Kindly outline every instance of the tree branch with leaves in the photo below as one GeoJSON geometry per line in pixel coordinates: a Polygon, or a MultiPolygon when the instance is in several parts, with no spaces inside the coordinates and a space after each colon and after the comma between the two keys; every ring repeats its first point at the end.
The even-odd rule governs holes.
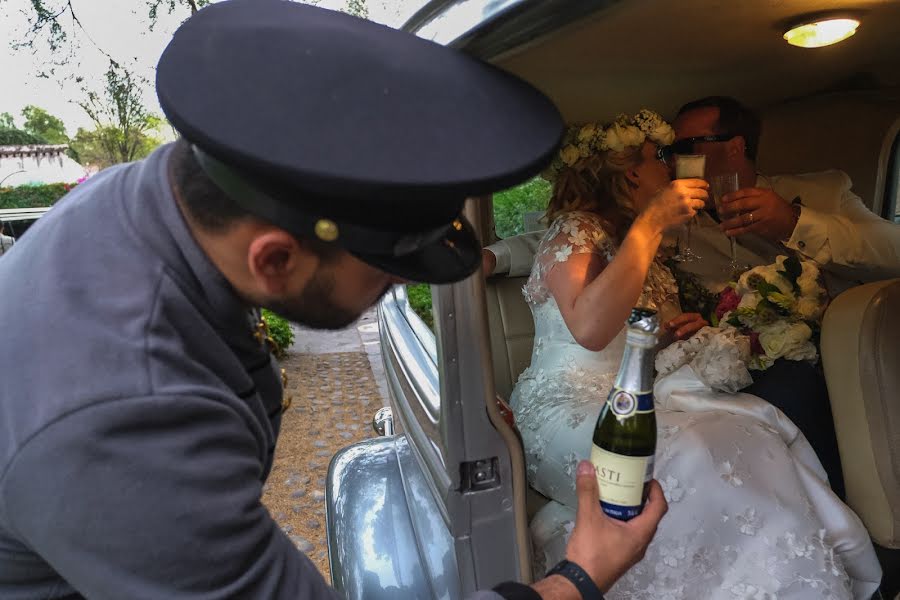
{"type": "Polygon", "coordinates": [[[154,115],[147,110],[143,103],[141,89],[148,84],[143,78],[135,75],[111,60],[106,75],[106,83],[101,93],[90,90],[82,89],[86,99],[77,103],[94,123],[96,128],[92,135],[92,142],[101,148],[105,155],[109,164],[132,161],[147,155],[160,141],[151,134],[163,123],[161,117],[154,115]]]}

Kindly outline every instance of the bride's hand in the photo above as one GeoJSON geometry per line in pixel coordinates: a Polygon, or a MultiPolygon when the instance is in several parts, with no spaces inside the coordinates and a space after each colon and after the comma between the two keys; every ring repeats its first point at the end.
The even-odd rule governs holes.
{"type": "Polygon", "coordinates": [[[643,221],[660,234],[669,231],[686,223],[700,210],[704,208],[708,198],[708,183],[701,179],[679,179],[671,182],[656,194],[647,207],[641,214],[638,219],[643,221]]]}
{"type": "Polygon", "coordinates": [[[704,327],[708,326],[709,322],[704,319],[699,313],[684,313],[664,324],[666,329],[678,340],[683,340],[688,338],[704,327]]]}

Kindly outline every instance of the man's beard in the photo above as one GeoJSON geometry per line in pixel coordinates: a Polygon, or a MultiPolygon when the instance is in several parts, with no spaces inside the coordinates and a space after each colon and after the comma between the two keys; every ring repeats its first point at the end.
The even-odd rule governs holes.
{"type": "MultiPolygon", "coordinates": [[[[262,305],[288,320],[308,328],[334,330],[344,329],[359,319],[363,311],[369,308],[368,306],[361,310],[351,310],[338,306],[333,299],[333,291],[335,286],[333,272],[318,268],[298,298],[278,299],[267,299],[262,305]]],[[[391,288],[391,284],[387,284],[373,304],[377,303],[391,288]]]]}

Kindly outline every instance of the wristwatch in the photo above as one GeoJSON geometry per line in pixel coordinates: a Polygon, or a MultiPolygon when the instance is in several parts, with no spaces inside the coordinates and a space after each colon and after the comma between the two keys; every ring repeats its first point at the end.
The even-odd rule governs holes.
{"type": "Polygon", "coordinates": [[[563,559],[547,573],[547,577],[554,575],[560,575],[570,580],[577,589],[581,595],[583,600],[604,600],[603,594],[599,588],[583,568],[571,561],[563,559]]]}

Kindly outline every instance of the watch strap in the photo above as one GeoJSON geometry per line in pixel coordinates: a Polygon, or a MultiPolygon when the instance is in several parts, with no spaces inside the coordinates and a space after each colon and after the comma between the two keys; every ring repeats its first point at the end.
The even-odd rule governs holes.
{"type": "Polygon", "coordinates": [[[577,564],[564,558],[546,574],[548,577],[552,575],[560,575],[568,579],[572,582],[582,596],[582,600],[604,600],[604,595],[596,584],[584,569],[577,564]]]}
{"type": "Polygon", "coordinates": [[[541,600],[541,597],[535,589],[527,585],[518,582],[508,581],[499,584],[493,588],[493,591],[501,596],[506,600],[541,600]]]}

